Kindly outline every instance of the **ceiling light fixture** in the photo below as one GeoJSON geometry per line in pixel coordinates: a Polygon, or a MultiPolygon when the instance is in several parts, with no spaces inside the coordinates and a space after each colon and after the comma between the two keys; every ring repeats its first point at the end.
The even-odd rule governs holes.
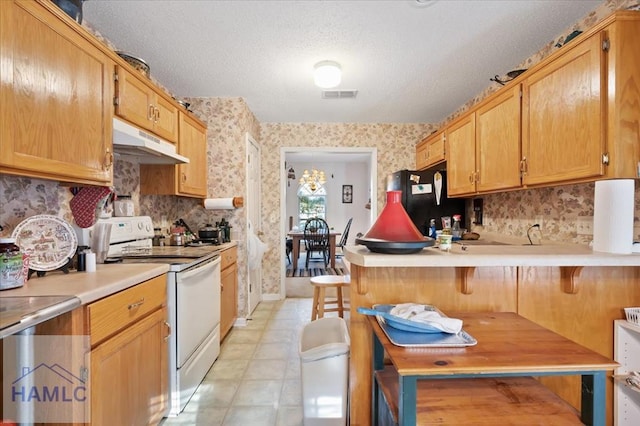
{"type": "Polygon", "coordinates": [[[306,169],[299,181],[300,186],[299,191],[301,190],[310,194],[313,194],[320,190],[326,182],[325,172],[314,168],[313,167],[311,173],[306,169]]]}
{"type": "Polygon", "coordinates": [[[316,86],[323,88],[332,88],[338,86],[341,81],[341,65],[334,61],[320,61],[314,67],[314,81],[316,86]]]}

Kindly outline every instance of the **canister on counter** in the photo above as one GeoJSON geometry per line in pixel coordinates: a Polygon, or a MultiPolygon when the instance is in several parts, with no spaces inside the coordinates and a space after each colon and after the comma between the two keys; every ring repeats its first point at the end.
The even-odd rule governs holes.
{"type": "Polygon", "coordinates": [[[20,249],[16,244],[16,238],[0,238],[0,290],[3,290],[20,287],[24,285],[25,279],[23,265],[23,254],[20,249]]]}
{"type": "Polygon", "coordinates": [[[131,198],[131,195],[118,195],[115,200],[113,204],[114,204],[114,215],[118,217],[129,217],[134,216],[134,204],[131,198]]]}

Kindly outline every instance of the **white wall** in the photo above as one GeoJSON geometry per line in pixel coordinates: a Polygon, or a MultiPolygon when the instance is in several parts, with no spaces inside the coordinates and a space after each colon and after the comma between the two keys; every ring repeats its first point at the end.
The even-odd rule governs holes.
{"type": "Polygon", "coordinates": [[[338,162],[324,163],[305,163],[301,162],[297,163],[287,162],[287,170],[291,167],[295,170],[296,180],[290,181],[286,189],[286,214],[285,223],[288,230],[289,217],[293,215],[295,227],[297,223],[297,199],[298,181],[306,168],[309,172],[313,168],[324,171],[327,179],[325,186],[327,194],[326,205],[326,220],[330,227],[339,232],[343,231],[349,218],[354,217],[348,239],[348,244],[354,244],[357,232],[366,233],[370,227],[370,211],[364,207],[370,199],[370,168],[368,162],[356,162],[342,163],[338,162]],[[342,203],[342,185],[353,185],[353,203],[342,203]]]}

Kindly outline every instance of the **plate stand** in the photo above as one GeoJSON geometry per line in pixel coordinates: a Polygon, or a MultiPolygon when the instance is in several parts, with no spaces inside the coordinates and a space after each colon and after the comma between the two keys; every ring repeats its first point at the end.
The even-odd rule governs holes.
{"type": "MultiPolygon", "coordinates": [[[[62,266],[58,268],[53,270],[54,271],[61,271],[65,274],[69,274],[69,269],[72,265],[72,258],[68,258],[68,261],[62,266]]],[[[29,280],[34,272],[36,273],[37,277],[43,277],[48,271],[37,271],[30,268],[29,267],[27,278],[27,280],[29,280]]]]}

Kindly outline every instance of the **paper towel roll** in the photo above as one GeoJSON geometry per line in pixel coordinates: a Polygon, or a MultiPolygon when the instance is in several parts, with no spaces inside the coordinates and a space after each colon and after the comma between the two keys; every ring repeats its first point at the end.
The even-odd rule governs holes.
{"type": "Polygon", "coordinates": [[[243,206],[243,201],[242,197],[234,197],[232,198],[209,198],[204,200],[204,205],[205,209],[216,210],[223,210],[234,209],[243,206]]]}
{"type": "Polygon", "coordinates": [[[596,181],[595,186],[594,202],[593,247],[594,251],[622,254],[628,254],[632,252],[633,238],[634,200],[634,179],[619,179],[596,181]]]}

